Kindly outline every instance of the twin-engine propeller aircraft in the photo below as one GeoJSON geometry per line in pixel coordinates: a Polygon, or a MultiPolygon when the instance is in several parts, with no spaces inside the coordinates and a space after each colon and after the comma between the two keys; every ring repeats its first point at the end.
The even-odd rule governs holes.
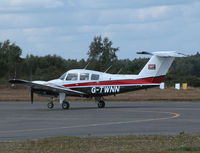
{"type": "MultiPolygon", "coordinates": [[[[31,101],[33,104],[33,94],[35,93],[41,96],[47,96],[52,99],[58,97],[63,109],[68,109],[70,106],[69,102],[65,101],[66,97],[71,96],[83,97],[90,98],[94,97],[97,103],[99,108],[104,108],[106,103],[102,100],[104,96],[113,95],[136,90],[158,86],[163,82],[164,78],[170,67],[175,57],[181,57],[182,54],[172,51],[160,51],[158,52],[138,52],[138,54],[147,54],[152,56],[148,62],[141,71],[138,75],[134,75],[112,74],[95,71],[83,69],[76,69],[70,70],[62,75],[60,78],[54,80],[46,81],[30,81],[15,79],[8,81],[12,84],[22,84],[26,86],[30,87],[31,95],[31,101]]],[[[53,100],[47,105],[50,110],[54,107],[53,100]]]]}

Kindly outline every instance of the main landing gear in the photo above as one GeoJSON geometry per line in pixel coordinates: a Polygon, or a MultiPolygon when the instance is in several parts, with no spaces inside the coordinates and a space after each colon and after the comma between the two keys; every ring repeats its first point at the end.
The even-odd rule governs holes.
{"type": "Polygon", "coordinates": [[[95,98],[96,102],[99,102],[97,104],[98,108],[104,108],[105,107],[105,103],[102,98],[103,97],[97,97],[95,98]]]}
{"type": "Polygon", "coordinates": [[[101,100],[101,101],[98,102],[98,108],[104,108],[105,106],[105,102],[101,100]]]}

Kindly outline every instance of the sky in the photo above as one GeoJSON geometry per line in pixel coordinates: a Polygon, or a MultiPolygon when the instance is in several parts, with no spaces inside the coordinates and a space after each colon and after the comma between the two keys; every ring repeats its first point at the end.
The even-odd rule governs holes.
{"type": "Polygon", "coordinates": [[[200,0],[116,0],[0,0],[0,42],[4,41],[8,39],[22,48],[24,57],[28,54],[43,56],[49,54],[55,54],[67,59],[78,59],[87,58],[87,54],[90,44],[95,36],[108,37],[113,43],[113,47],[119,47],[119,50],[117,54],[119,59],[132,59],[138,57],[135,52],[142,51],[155,51],[168,50],[177,51],[189,55],[194,54],[200,50],[200,0]]]}

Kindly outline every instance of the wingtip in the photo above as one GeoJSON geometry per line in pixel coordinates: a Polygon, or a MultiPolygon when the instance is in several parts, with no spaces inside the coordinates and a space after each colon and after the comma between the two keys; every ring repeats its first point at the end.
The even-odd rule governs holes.
{"type": "Polygon", "coordinates": [[[8,82],[12,84],[22,84],[27,82],[29,81],[17,79],[10,79],[8,82]]]}

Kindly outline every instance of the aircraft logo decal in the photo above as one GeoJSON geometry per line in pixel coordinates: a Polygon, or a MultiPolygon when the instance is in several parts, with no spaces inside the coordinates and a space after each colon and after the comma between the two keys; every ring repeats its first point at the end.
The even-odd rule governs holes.
{"type": "Polygon", "coordinates": [[[149,64],[148,67],[149,70],[156,70],[156,64],[149,64]]]}

